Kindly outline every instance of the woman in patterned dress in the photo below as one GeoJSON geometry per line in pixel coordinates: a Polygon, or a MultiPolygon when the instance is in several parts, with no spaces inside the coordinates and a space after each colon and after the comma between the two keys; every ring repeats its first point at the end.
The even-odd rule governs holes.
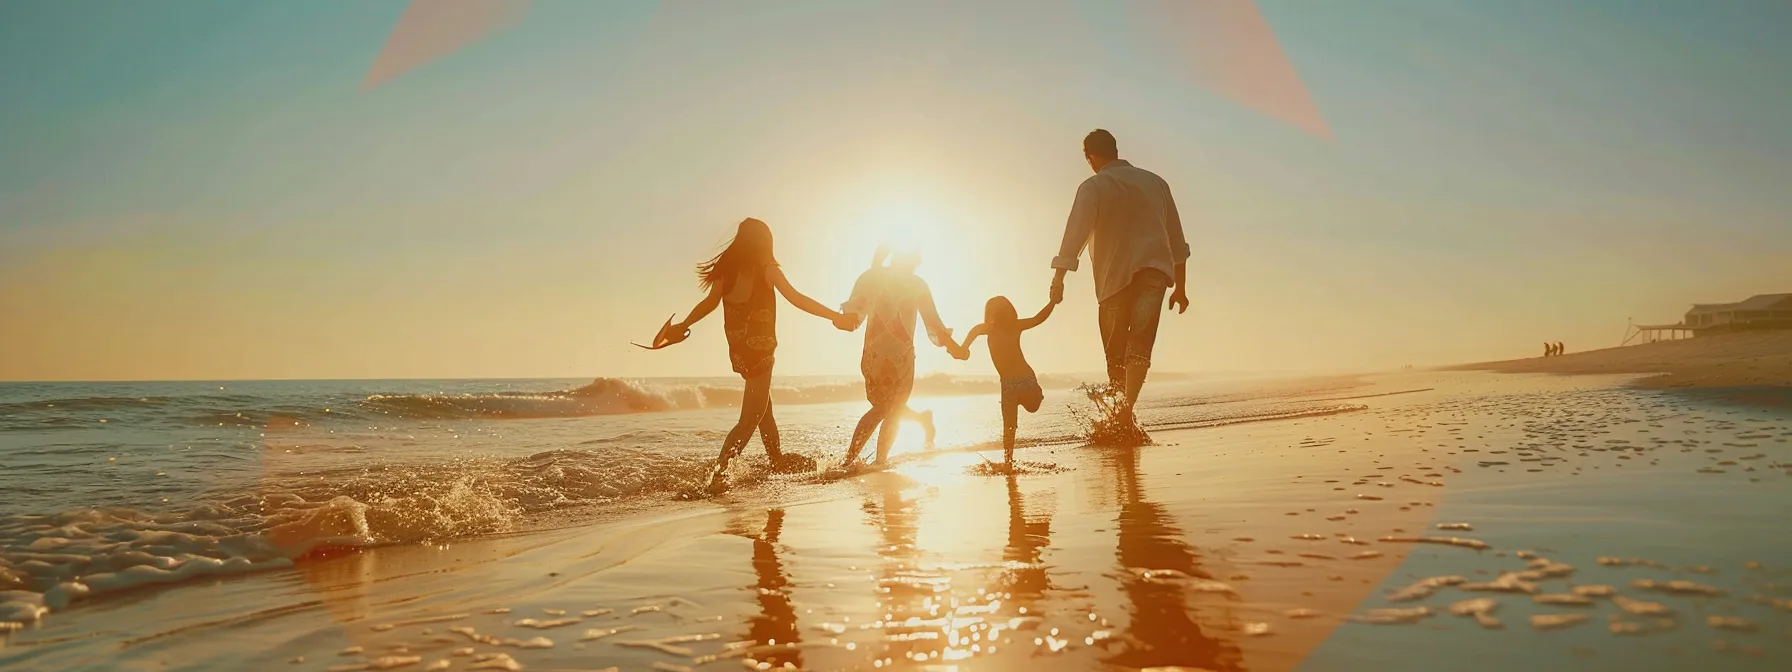
{"type": "Polygon", "coordinates": [[[913,336],[917,313],[925,325],[931,342],[942,347],[951,340],[951,330],[943,326],[927,283],[914,273],[921,260],[912,250],[897,254],[888,267],[876,266],[862,274],[842,312],[848,314],[850,320],[864,320],[867,327],[861,363],[867,398],[873,406],[861,419],[855,429],[843,467],[852,466],[875,430],[878,435],[876,463],[884,463],[894,442],[914,384],[915,353],[913,336]]]}
{"type": "Polygon", "coordinates": [[[699,285],[708,293],[681,323],[674,325],[671,333],[683,333],[721,305],[724,316],[724,328],[733,370],[744,378],[745,387],[738,422],[726,436],[721,452],[706,485],[712,492],[725,487],[728,462],[742,451],[757,429],[775,470],[801,470],[804,460],[782,454],[777,428],[771,412],[770,391],[777,342],[775,333],[777,294],[802,311],[830,320],[843,330],[850,331],[856,325],[849,318],[800,293],[789,283],[773,254],[773,235],[767,223],[750,217],[740,223],[736,234],[721,253],[698,266],[699,285]]]}
{"type": "MultiPolygon", "coordinates": [[[[914,421],[921,425],[924,431],[924,446],[926,450],[933,450],[935,446],[935,440],[937,432],[932,410],[918,410],[906,405],[897,412],[900,418],[914,421]]],[[[889,244],[882,244],[876,249],[870,269],[884,268],[887,260],[893,252],[893,247],[889,244]]]]}

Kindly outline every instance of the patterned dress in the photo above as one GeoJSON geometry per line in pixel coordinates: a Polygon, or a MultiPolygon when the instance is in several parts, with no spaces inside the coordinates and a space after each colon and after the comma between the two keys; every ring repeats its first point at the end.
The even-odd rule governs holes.
{"type": "Polygon", "coordinates": [[[925,282],[912,273],[879,267],[861,275],[843,311],[866,316],[866,331],[861,366],[868,401],[877,406],[903,402],[910,396],[914,384],[915,354],[914,333],[917,316],[923,305],[931,303],[930,291],[925,282]]]}
{"type": "Polygon", "coordinates": [[[725,289],[723,298],[724,328],[733,370],[744,378],[751,378],[771,373],[775,361],[776,339],[776,294],[765,278],[765,268],[761,267],[741,274],[725,289]],[[750,295],[738,302],[727,299],[735,290],[734,284],[744,280],[751,283],[750,295]]]}
{"type": "Polygon", "coordinates": [[[875,406],[898,403],[908,398],[912,392],[914,384],[915,354],[912,325],[904,326],[896,316],[875,314],[868,318],[865,344],[861,360],[861,371],[864,377],[867,400],[875,406]]]}

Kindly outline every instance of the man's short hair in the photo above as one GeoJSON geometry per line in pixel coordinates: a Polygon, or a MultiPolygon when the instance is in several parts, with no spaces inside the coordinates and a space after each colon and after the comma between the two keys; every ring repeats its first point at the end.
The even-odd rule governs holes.
{"type": "Polygon", "coordinates": [[[1096,129],[1085,136],[1083,143],[1083,148],[1086,154],[1109,159],[1118,159],[1117,141],[1109,131],[1102,129],[1096,129]]]}

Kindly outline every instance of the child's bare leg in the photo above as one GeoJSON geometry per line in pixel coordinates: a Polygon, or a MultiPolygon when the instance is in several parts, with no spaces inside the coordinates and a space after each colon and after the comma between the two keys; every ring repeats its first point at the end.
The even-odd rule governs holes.
{"type": "Polygon", "coordinates": [[[1003,431],[1004,464],[1012,471],[1018,420],[1018,402],[1011,400],[1003,400],[1002,405],[1003,431]]]}

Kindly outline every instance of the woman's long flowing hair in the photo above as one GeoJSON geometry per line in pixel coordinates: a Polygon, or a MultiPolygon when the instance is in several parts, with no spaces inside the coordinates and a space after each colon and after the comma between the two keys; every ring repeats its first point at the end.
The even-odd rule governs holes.
{"type": "Polygon", "coordinates": [[[725,291],[730,290],[734,279],[744,271],[777,263],[773,254],[773,236],[768,224],[755,218],[748,218],[740,222],[736,233],[719,254],[697,266],[700,287],[706,292],[719,285],[725,291]]]}

